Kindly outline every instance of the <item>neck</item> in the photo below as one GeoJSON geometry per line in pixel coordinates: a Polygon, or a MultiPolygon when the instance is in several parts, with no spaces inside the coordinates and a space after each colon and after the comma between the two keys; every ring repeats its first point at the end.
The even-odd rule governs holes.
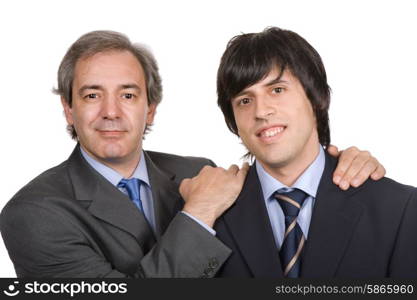
{"type": "Polygon", "coordinates": [[[117,158],[104,158],[98,157],[91,153],[81,146],[86,153],[91,157],[103,164],[112,169],[121,175],[125,178],[130,178],[133,174],[137,167],[140,161],[142,151],[140,147],[137,152],[136,151],[127,157],[117,158]]]}
{"type": "Polygon", "coordinates": [[[111,160],[99,161],[101,162],[107,166],[111,168],[123,176],[123,178],[129,178],[132,176],[138,165],[140,160],[141,153],[139,153],[137,158],[127,161],[119,161],[111,160]]]}
{"type": "Polygon", "coordinates": [[[260,161],[261,164],[265,171],[280,182],[284,184],[290,188],[297,180],[306,170],[314,161],[317,157],[319,153],[319,149],[320,145],[317,138],[316,140],[313,139],[307,143],[300,153],[289,159],[288,160],[277,165],[267,165],[260,161]]]}

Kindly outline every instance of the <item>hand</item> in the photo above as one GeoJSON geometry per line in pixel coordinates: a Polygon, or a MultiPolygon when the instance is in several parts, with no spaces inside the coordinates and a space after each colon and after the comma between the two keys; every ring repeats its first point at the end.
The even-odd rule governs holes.
{"type": "Polygon", "coordinates": [[[357,187],[362,184],[370,177],[374,180],[380,180],[386,173],[385,168],[380,164],[376,158],[371,155],[369,151],[362,151],[355,147],[350,147],[343,151],[339,152],[337,147],[330,145],[327,150],[332,156],[336,157],[340,156],[338,165],[333,175],[333,182],[343,190],[347,190],[350,186],[357,187]]]}
{"type": "Polygon", "coordinates": [[[250,165],[245,163],[240,170],[236,165],[230,166],[227,170],[218,167],[214,168],[210,166],[205,166],[196,177],[189,179],[184,179],[181,183],[179,190],[186,203],[183,210],[213,228],[215,220],[235,202],[241,190],[250,165]]]}

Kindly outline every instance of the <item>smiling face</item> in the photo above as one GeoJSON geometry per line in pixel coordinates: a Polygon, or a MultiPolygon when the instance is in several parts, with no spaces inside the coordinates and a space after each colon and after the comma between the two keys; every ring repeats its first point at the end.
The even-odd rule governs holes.
{"type": "Polygon", "coordinates": [[[293,76],[288,70],[284,70],[282,76],[277,68],[273,68],[262,80],[245,89],[232,99],[232,106],[239,135],[247,148],[270,174],[284,183],[289,184],[300,175],[317,156],[319,148],[319,143],[314,113],[310,102],[305,93],[303,88],[298,79],[293,76]],[[291,180],[285,180],[282,176],[290,176],[291,180]]]}
{"type": "Polygon", "coordinates": [[[122,164],[130,164],[134,169],[139,161],[142,146],[142,139],[146,124],[152,124],[157,104],[148,105],[145,76],[141,64],[129,51],[106,51],[80,60],[76,63],[72,91],[72,108],[68,105],[66,100],[62,99],[67,123],[74,126],[81,146],[89,155],[107,165],[122,164]]]}

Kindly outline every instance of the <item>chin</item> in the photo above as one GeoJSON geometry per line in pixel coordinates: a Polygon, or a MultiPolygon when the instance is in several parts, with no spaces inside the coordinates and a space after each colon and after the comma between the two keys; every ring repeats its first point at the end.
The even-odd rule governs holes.
{"type": "Polygon", "coordinates": [[[120,145],[116,144],[110,144],[103,146],[100,152],[102,153],[103,158],[108,159],[117,159],[126,156],[126,154],[124,150],[120,145]]]}
{"type": "Polygon", "coordinates": [[[258,154],[254,154],[257,160],[258,160],[264,164],[271,168],[280,168],[286,165],[290,159],[290,155],[280,154],[282,153],[276,153],[279,151],[274,151],[274,153],[265,153],[257,155],[258,154]]]}

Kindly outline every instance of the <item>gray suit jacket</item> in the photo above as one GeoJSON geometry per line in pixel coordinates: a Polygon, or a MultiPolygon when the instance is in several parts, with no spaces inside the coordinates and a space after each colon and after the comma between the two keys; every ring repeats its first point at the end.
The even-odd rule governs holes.
{"type": "Polygon", "coordinates": [[[0,217],[0,230],[18,277],[210,277],[214,275],[229,255],[231,251],[215,237],[189,217],[180,212],[183,202],[178,192],[178,186],[183,178],[195,176],[204,165],[213,163],[207,159],[178,156],[154,152],[144,152],[154,201],[156,224],[156,233],[154,234],[142,214],[127,197],[91,167],[82,156],[78,145],[68,160],[38,176],[19,191],[4,208],[0,217]]]}

